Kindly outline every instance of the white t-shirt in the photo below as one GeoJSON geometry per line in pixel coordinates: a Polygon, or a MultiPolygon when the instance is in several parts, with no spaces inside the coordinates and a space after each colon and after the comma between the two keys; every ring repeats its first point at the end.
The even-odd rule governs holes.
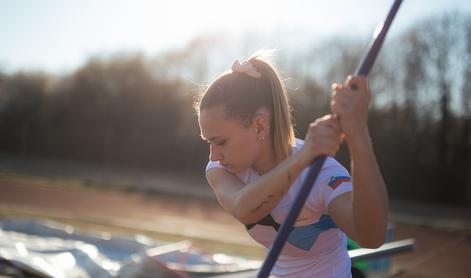
{"type": "MultiPolygon", "coordinates": [[[[337,227],[328,214],[327,208],[330,202],[339,195],[352,190],[351,178],[347,170],[333,158],[328,157],[325,162],[300,214],[295,223],[294,227],[272,271],[273,275],[281,277],[305,277],[340,278],[351,277],[351,262],[346,247],[347,236],[337,227]]],[[[252,238],[263,245],[269,250],[277,235],[278,225],[283,223],[288,214],[293,202],[297,195],[308,172],[307,167],[297,178],[283,198],[270,214],[276,225],[270,225],[259,223],[252,225],[247,225],[248,231],[252,238]]],[[[235,175],[246,185],[260,177],[254,169],[250,168],[235,175]]],[[[207,164],[206,171],[213,168],[225,168],[217,162],[211,162],[207,164]]],[[[299,151],[304,144],[304,140],[296,139],[296,146],[293,152],[299,151]]]]}

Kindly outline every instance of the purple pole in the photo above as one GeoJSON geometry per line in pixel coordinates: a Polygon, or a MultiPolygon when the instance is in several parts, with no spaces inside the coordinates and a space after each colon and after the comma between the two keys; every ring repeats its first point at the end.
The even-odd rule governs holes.
{"type": "MultiPolygon", "coordinates": [[[[281,226],[277,236],[268,255],[267,256],[257,277],[260,278],[264,278],[268,277],[294,225],[294,223],[300,212],[311,190],[326,159],[326,156],[319,156],[309,167],[309,171],[285,221],[281,226]]],[[[357,68],[354,75],[360,75],[367,76],[371,69],[382,45],[387,32],[403,0],[395,0],[384,22],[377,27],[380,28],[379,32],[375,32],[375,37],[369,49],[358,68],[357,68]]]]}

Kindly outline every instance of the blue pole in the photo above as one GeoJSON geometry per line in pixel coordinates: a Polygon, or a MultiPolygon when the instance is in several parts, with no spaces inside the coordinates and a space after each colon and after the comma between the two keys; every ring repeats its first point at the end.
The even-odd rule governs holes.
{"type": "MultiPolygon", "coordinates": [[[[268,277],[294,225],[294,223],[298,216],[311,190],[326,159],[326,156],[319,156],[309,167],[309,171],[285,221],[281,226],[277,236],[268,255],[267,256],[257,277],[260,278],[264,278],[268,277]]],[[[395,0],[384,22],[378,26],[380,28],[379,32],[375,32],[375,37],[369,49],[358,68],[355,70],[355,75],[367,76],[371,69],[382,45],[387,32],[403,0],[395,0]]]]}

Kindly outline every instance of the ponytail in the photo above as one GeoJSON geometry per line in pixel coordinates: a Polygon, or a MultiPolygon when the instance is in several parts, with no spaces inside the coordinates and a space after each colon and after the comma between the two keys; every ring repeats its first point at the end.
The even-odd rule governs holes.
{"type": "Polygon", "coordinates": [[[278,163],[290,156],[291,149],[295,144],[294,130],[291,118],[291,109],[285,87],[276,68],[266,60],[265,60],[256,54],[249,59],[249,61],[262,75],[266,76],[270,84],[271,92],[273,101],[271,125],[271,134],[276,163],[278,163]]]}
{"type": "Polygon", "coordinates": [[[290,155],[292,147],[294,147],[295,143],[294,131],[291,119],[291,109],[285,88],[275,67],[264,57],[264,53],[259,52],[250,57],[248,61],[256,70],[261,76],[257,78],[241,72],[229,72],[224,74],[215,80],[195,104],[195,109],[198,115],[201,110],[223,105],[228,116],[240,119],[244,125],[249,125],[252,121],[258,109],[265,107],[270,111],[270,132],[275,158],[275,164],[279,163],[290,155]]]}

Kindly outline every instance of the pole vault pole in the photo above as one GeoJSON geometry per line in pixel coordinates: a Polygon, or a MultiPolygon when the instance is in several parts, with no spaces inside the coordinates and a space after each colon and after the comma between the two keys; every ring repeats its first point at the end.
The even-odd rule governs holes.
{"type": "MultiPolygon", "coordinates": [[[[294,223],[300,212],[313,186],[326,159],[326,156],[319,156],[309,167],[309,171],[286,219],[281,227],[269,253],[266,258],[258,275],[258,278],[264,278],[268,277],[289,235],[293,228],[294,223]]],[[[368,51],[362,60],[355,72],[355,75],[367,76],[371,69],[382,45],[387,32],[403,0],[395,0],[384,22],[379,25],[375,31],[373,41],[370,46],[368,51]]],[[[352,89],[356,89],[356,87],[352,87],[352,89]]]]}

